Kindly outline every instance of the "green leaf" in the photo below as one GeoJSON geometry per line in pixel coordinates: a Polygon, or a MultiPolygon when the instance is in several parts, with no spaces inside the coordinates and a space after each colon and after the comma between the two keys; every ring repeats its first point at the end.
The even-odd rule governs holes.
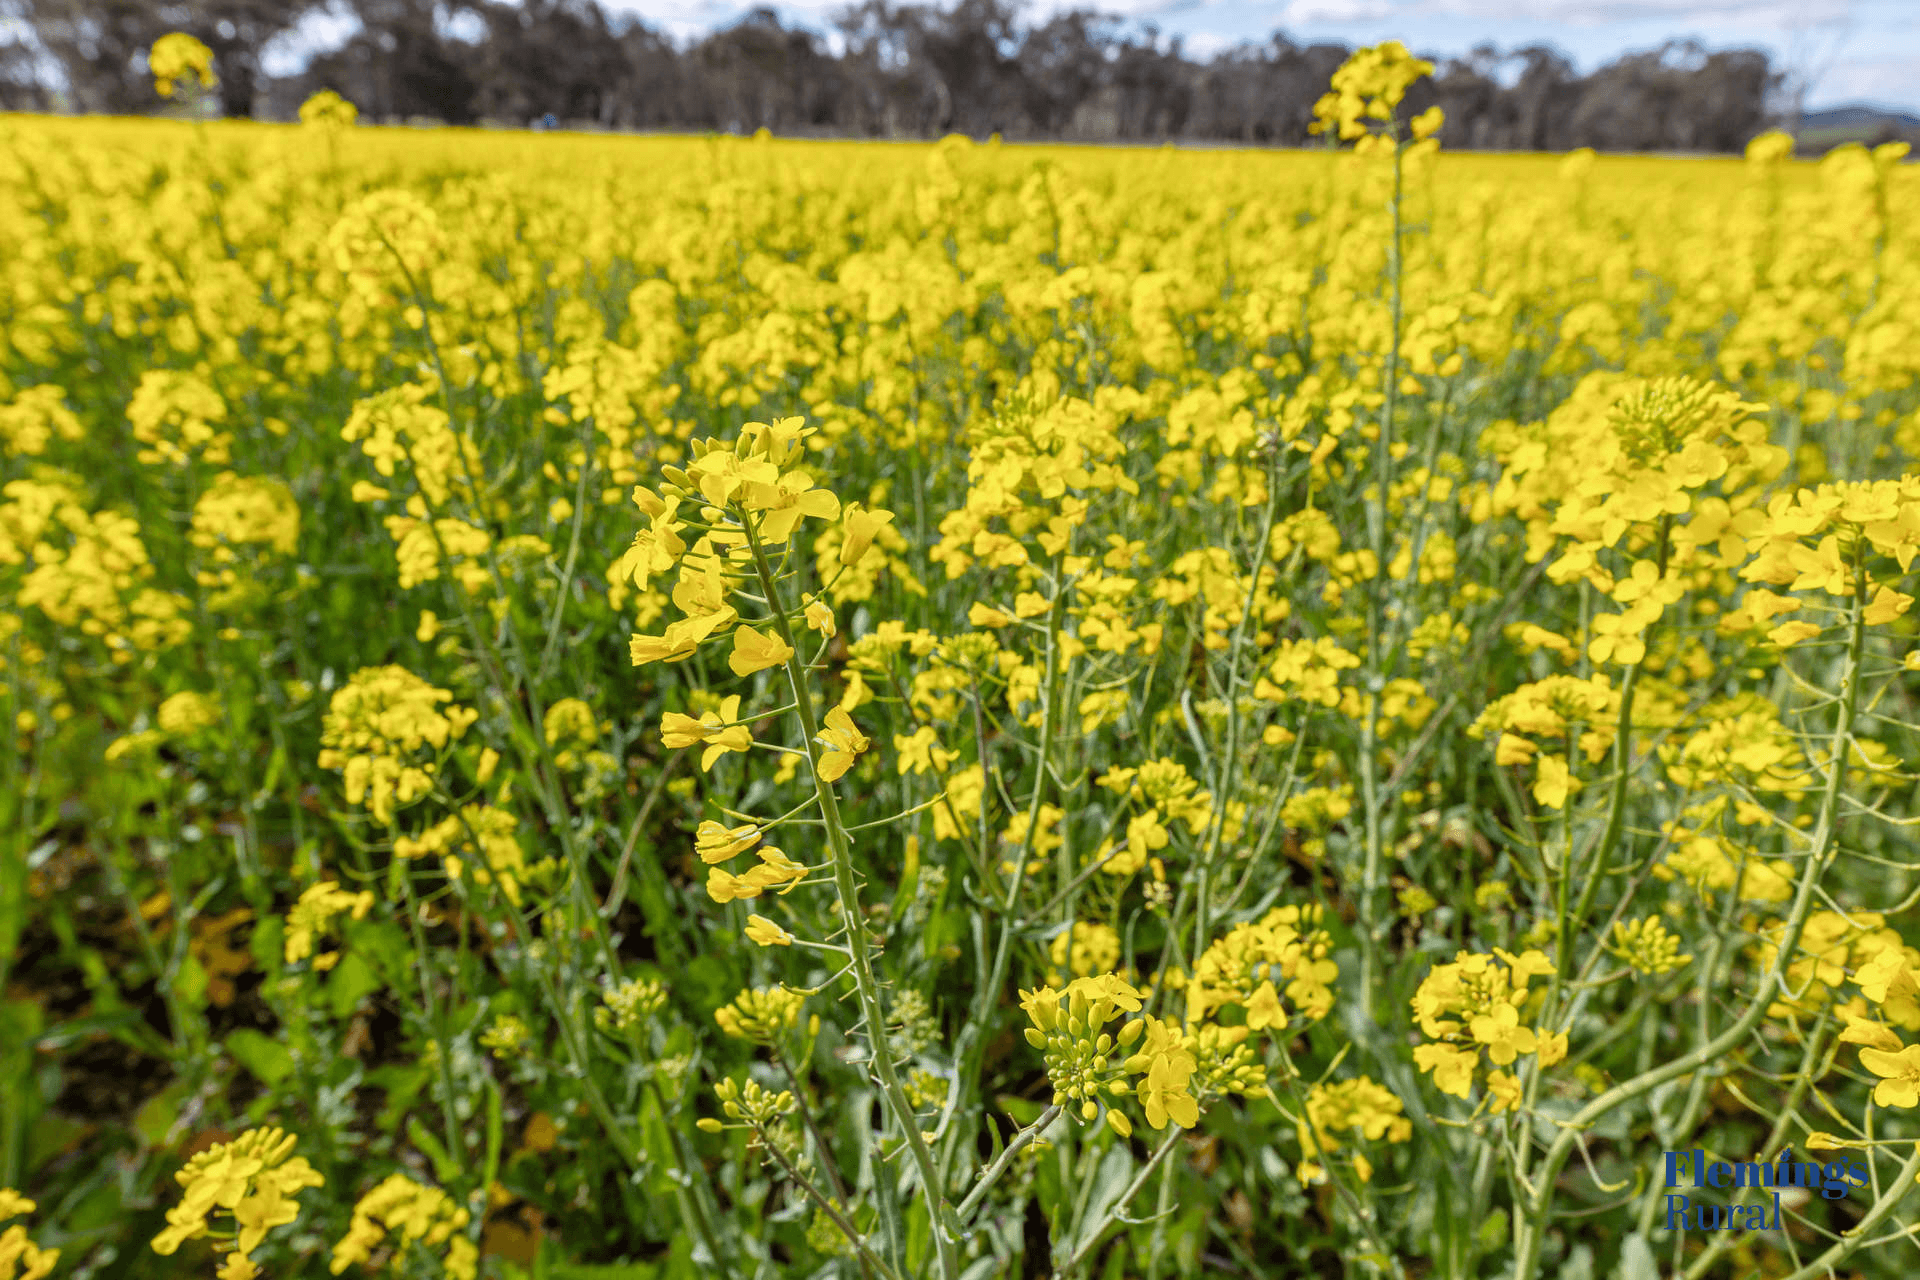
{"type": "Polygon", "coordinates": [[[1116,1144],[1102,1159],[1094,1177],[1094,1186],[1073,1247],[1076,1251],[1085,1245],[1095,1234],[1103,1229],[1107,1213],[1118,1201],[1135,1171],[1135,1161],[1131,1151],[1125,1144],[1116,1144]]]}
{"type": "Polygon", "coordinates": [[[208,983],[208,975],[195,956],[189,951],[183,958],[173,982],[173,990],[180,1000],[189,1007],[197,1010],[205,1007],[205,993],[208,983]]]}
{"type": "Polygon", "coordinates": [[[422,1066],[390,1064],[376,1069],[368,1074],[365,1083],[382,1087],[386,1092],[386,1103],[374,1122],[383,1133],[391,1134],[397,1130],[403,1118],[426,1083],[427,1071],[422,1066]]]}
{"type": "Polygon", "coordinates": [[[350,954],[358,954],[390,984],[396,983],[406,975],[414,959],[410,939],[401,927],[390,922],[365,920],[355,921],[349,919],[341,927],[350,954]]]}
{"type": "Polygon", "coordinates": [[[383,984],[371,966],[355,950],[345,953],[328,978],[328,994],[333,1015],[336,1019],[348,1017],[363,997],[381,988],[383,984]]]}
{"type": "Polygon", "coordinates": [[[1023,1128],[1035,1122],[1044,1109],[1043,1104],[1036,1100],[1023,1099],[1012,1095],[1001,1095],[996,1098],[996,1103],[1023,1128]]]}
{"type": "Polygon", "coordinates": [[[97,1035],[108,1034],[140,1022],[140,1015],[133,1010],[121,1010],[110,1014],[90,1016],[61,1022],[41,1033],[35,1039],[36,1047],[44,1051],[54,1051],[97,1035]]]}
{"type": "Polygon", "coordinates": [[[229,1033],[225,1040],[226,1051],[270,1088],[292,1073],[293,1065],[291,1055],[284,1046],[258,1031],[244,1028],[229,1033]]]}
{"type": "Polygon", "coordinates": [[[499,1089],[489,1077],[486,1082],[487,1108],[486,1150],[485,1164],[480,1185],[483,1190],[489,1190],[497,1176],[504,1135],[502,1105],[499,1089]]]}
{"type": "Polygon", "coordinates": [[[459,1168],[443,1146],[420,1121],[418,1117],[409,1118],[407,1129],[409,1140],[430,1158],[435,1167],[436,1177],[443,1186],[452,1186],[458,1178],[459,1168]]]}
{"type": "Polygon", "coordinates": [[[926,1197],[920,1196],[908,1203],[905,1208],[905,1258],[911,1274],[923,1274],[931,1271],[932,1225],[929,1205],[926,1197]]]}
{"type": "Polygon", "coordinates": [[[257,965],[264,974],[271,975],[278,974],[283,966],[285,925],[284,920],[278,915],[266,915],[259,920],[252,932],[249,942],[249,949],[257,965]]]}
{"type": "Polygon", "coordinates": [[[1616,1280],[1659,1280],[1659,1268],[1648,1239],[1644,1234],[1636,1232],[1626,1237],[1622,1246],[1619,1263],[1614,1275],[1616,1280]]]}
{"type": "Polygon", "coordinates": [[[153,1096],[144,1103],[134,1117],[133,1128],[150,1146],[162,1146],[179,1114],[180,1103],[187,1091],[184,1083],[176,1082],[153,1096]]]}

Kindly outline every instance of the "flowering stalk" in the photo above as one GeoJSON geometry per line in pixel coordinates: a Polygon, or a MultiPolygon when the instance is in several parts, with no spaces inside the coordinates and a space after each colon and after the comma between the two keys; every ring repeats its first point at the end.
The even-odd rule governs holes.
{"type": "Polygon", "coordinates": [[[933,1160],[896,1073],[877,981],[872,971],[870,943],[860,902],[849,839],[831,783],[822,774],[818,724],[813,709],[811,685],[771,566],[751,520],[742,522],[771,616],[787,652],[784,665],[794,699],[793,711],[800,725],[832,864],[833,879],[847,936],[851,972],[867,1029],[871,1063],[889,1112],[903,1134],[930,1206],[937,1208],[935,1234],[943,1277],[956,1280],[960,1270],[951,1208],[945,1198],[933,1160]]]}
{"type": "MultiPolygon", "coordinates": [[[[1848,751],[1858,707],[1868,583],[1862,548],[1854,565],[1855,590],[1850,613],[1850,628],[1836,723],[1831,737],[1824,794],[1810,849],[1777,950],[1740,1017],[1722,1033],[1682,1057],[1646,1071],[1599,1094],[1565,1122],[1530,1181],[1521,1175],[1522,1198],[1515,1216],[1515,1280],[1534,1280],[1558,1175],[1586,1130],[1602,1117],[1667,1082],[1703,1069],[1740,1044],[1760,1024],[1802,934],[1820,879],[1835,855],[1848,751]]],[[[1912,1179],[1909,1169],[1901,1185],[1912,1179]]]]}
{"type": "MultiPolygon", "coordinates": [[[[1065,612],[1066,588],[1060,579],[1062,557],[1056,556],[1053,564],[1055,595],[1047,616],[1048,631],[1041,708],[1042,719],[1033,786],[1029,799],[1026,825],[1020,845],[1012,851],[1013,867],[1001,905],[1002,927],[989,974],[975,995],[974,1017],[963,1036],[956,1068],[962,1080],[974,1079],[987,1046],[979,1028],[989,1025],[990,1015],[1005,981],[1013,939],[1020,922],[1015,912],[1025,880],[1028,850],[1037,832],[1046,781],[1050,775],[1056,730],[1056,702],[1061,673],[1058,640],[1065,612]]],[[[984,797],[981,804],[980,835],[983,859],[988,855],[984,797]]],[[[977,744],[982,762],[986,757],[983,737],[977,744]]],[[[976,734],[983,731],[978,716],[978,700],[976,692],[976,734]]]]}

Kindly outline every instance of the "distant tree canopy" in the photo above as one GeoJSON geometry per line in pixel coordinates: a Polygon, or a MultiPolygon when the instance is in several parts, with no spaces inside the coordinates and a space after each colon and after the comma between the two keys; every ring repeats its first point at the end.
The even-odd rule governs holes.
{"type": "MultiPolygon", "coordinates": [[[[168,30],[190,31],[214,49],[223,113],[286,118],[309,91],[331,87],[355,103],[365,119],[526,122],[544,117],[614,129],[769,130],[879,137],[928,137],[950,133],[1087,140],[1195,140],[1307,145],[1313,106],[1349,49],[1336,43],[1298,44],[1279,33],[1198,61],[1150,27],[1127,32],[1118,17],[1080,9],[1025,26],[1010,0],[959,0],[949,8],[862,0],[835,15],[836,42],[783,22],[768,8],[682,47],[628,15],[610,15],[594,0],[244,0],[0,0],[0,15],[29,36],[0,37],[0,108],[136,113],[160,105],[143,70],[145,49],[168,30]],[[361,29],[298,76],[272,81],[261,68],[262,47],[315,11],[332,8],[357,15],[361,29]]],[[[1553,49],[1538,45],[1503,53],[1489,45],[1446,61],[1408,97],[1410,112],[1438,103],[1446,112],[1442,141],[1451,148],[1732,151],[1765,127],[1780,77],[1758,50],[1712,51],[1676,40],[1655,51],[1629,54],[1582,77],[1553,49]]]]}

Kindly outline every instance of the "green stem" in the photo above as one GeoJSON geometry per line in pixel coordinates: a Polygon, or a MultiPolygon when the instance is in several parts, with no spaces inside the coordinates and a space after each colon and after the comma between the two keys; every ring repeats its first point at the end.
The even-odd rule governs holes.
{"type": "Polygon", "coordinates": [[[955,1210],[956,1217],[963,1223],[984,1198],[993,1185],[1003,1176],[1018,1153],[1037,1138],[1064,1110],[1059,1104],[1052,1104],[1032,1123],[1018,1132],[992,1164],[984,1170],[974,1187],[955,1210]]]}
{"type": "Polygon", "coordinates": [[[1841,1239],[1820,1255],[1788,1276],[1784,1280],[1810,1280],[1834,1275],[1836,1267],[1854,1252],[1867,1243],[1866,1233],[1889,1215],[1911,1187],[1920,1173],[1920,1144],[1915,1149],[1893,1180],[1887,1191],[1873,1204],[1859,1222],[1841,1239]]]}
{"type": "Polygon", "coordinates": [[[864,1235],[848,1220],[838,1207],[802,1176],[778,1149],[770,1135],[761,1130],[758,1135],[761,1143],[786,1174],[830,1219],[859,1253],[863,1261],[877,1270],[884,1280],[900,1280],[898,1273],[866,1244],[864,1235]]]}
{"type": "Polygon", "coordinates": [[[781,602],[776,577],[750,521],[742,522],[774,622],[788,651],[785,667],[794,698],[794,713],[799,720],[830,851],[834,881],[847,936],[851,971],[869,1039],[871,1065],[887,1107],[903,1134],[931,1208],[936,1208],[934,1233],[943,1277],[954,1280],[960,1275],[956,1229],[929,1150],[896,1073],[877,982],[873,974],[870,949],[848,837],[831,784],[820,775],[818,729],[809,685],[789,619],[781,602]]]}
{"type": "Polygon", "coordinates": [[[1383,373],[1383,402],[1375,446],[1375,502],[1368,504],[1368,521],[1375,576],[1369,588],[1368,629],[1368,701],[1360,759],[1366,845],[1358,904],[1361,968],[1358,985],[1360,1023],[1369,1025],[1374,1019],[1374,985],[1382,927],[1377,917],[1384,837],[1377,772],[1375,727],[1384,680],[1382,672],[1382,597],[1388,589],[1387,514],[1390,491],[1392,429],[1398,391],[1398,350],[1403,322],[1402,202],[1405,148],[1394,129],[1392,231],[1389,247],[1390,307],[1390,336],[1383,373]]]}
{"type": "Polygon", "coordinates": [[[1172,1151],[1184,1132],[1177,1124],[1170,1123],[1167,1134],[1146,1163],[1113,1204],[1108,1208],[1099,1222],[1083,1234],[1081,1244],[1074,1250],[1065,1267],[1060,1269],[1062,1276],[1073,1272],[1098,1243],[1106,1231],[1143,1187],[1153,1173],[1172,1151]]]}

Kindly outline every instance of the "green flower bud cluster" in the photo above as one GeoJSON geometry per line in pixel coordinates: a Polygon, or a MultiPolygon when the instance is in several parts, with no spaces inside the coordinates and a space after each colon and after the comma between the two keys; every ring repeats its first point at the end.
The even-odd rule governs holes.
{"type": "Polygon", "coordinates": [[[531,1046],[532,1038],[530,1030],[520,1018],[512,1014],[505,1014],[495,1019],[493,1025],[479,1037],[480,1043],[498,1059],[508,1061],[524,1055],[531,1046]]]}
{"type": "Polygon", "coordinates": [[[1228,1027],[1208,1023],[1194,1035],[1192,1051],[1197,1063],[1195,1071],[1195,1092],[1203,1097],[1233,1094],[1252,1097],[1268,1097],[1265,1069],[1248,1043],[1249,1028],[1245,1026],[1228,1027]]]}
{"type": "MultiPolygon", "coordinates": [[[[762,1131],[771,1127],[795,1107],[795,1097],[791,1091],[772,1092],[749,1078],[744,1084],[725,1078],[715,1085],[715,1094],[720,1100],[723,1113],[730,1119],[762,1131]]],[[[717,1133],[730,1126],[716,1118],[703,1118],[696,1123],[704,1132],[717,1133]]]]}
{"type": "Polygon", "coordinates": [[[602,1004],[594,1010],[595,1027],[610,1033],[624,1033],[634,1029],[664,1009],[666,1004],[666,989],[660,981],[652,979],[633,979],[622,982],[604,995],[602,1004]]]}
{"type": "Polygon", "coordinates": [[[1664,924],[1655,916],[1616,923],[1612,951],[1639,975],[1661,975],[1683,966],[1692,959],[1691,954],[1680,954],[1680,938],[1666,930],[1664,924]]]}
{"type": "Polygon", "coordinates": [[[722,1032],[729,1036],[764,1045],[770,1045],[781,1031],[795,1027],[805,997],[801,993],[782,986],[744,990],[732,1002],[715,1011],[715,1019],[722,1032]]]}
{"type": "Polygon", "coordinates": [[[1022,1007],[1034,1025],[1024,1032],[1029,1043],[1043,1052],[1046,1068],[1055,1089],[1053,1100],[1055,1106],[1078,1100],[1083,1120],[1092,1121],[1100,1114],[1096,1098],[1104,1095],[1121,1096],[1130,1090],[1116,1056],[1137,1042],[1145,1026],[1137,1020],[1127,1022],[1116,1036],[1105,1031],[1104,1025],[1123,1012],[1137,1012],[1141,1007],[1141,994],[1114,974],[1079,978],[1064,988],[1046,988],[1022,993],[1022,1007]]]}

